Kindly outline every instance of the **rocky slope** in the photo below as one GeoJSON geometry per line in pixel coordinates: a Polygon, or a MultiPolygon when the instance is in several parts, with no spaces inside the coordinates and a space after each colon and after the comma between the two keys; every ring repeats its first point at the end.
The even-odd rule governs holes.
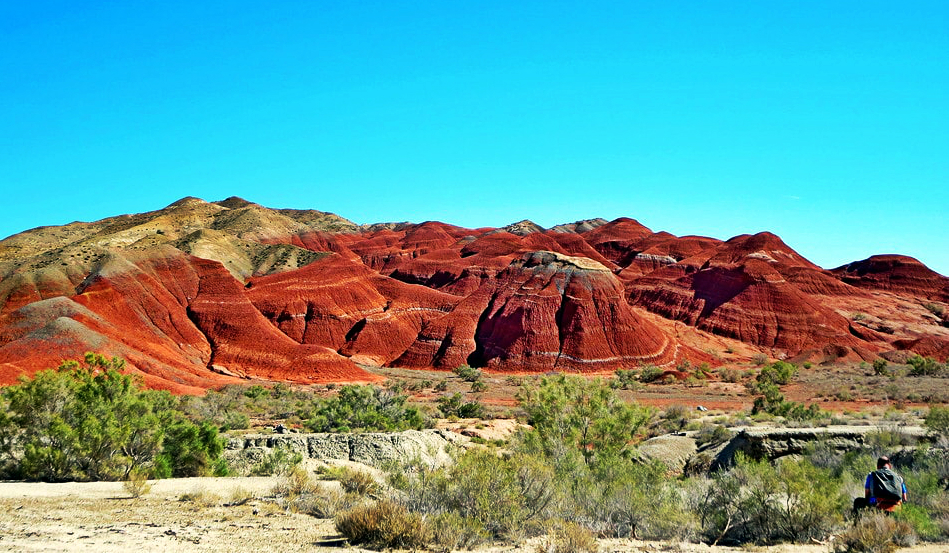
{"type": "Polygon", "coordinates": [[[724,339],[738,345],[726,349],[817,361],[869,359],[901,349],[944,358],[949,352],[949,329],[946,322],[949,280],[907,256],[876,256],[828,272],[809,262],[771,233],[744,235],[727,240],[656,233],[631,219],[578,221],[546,230],[527,220],[501,228],[467,229],[436,222],[357,225],[332,214],[311,210],[269,209],[236,197],[213,203],[187,197],[159,211],[26,231],[0,242],[0,384],[91,350],[124,357],[149,386],[194,393],[211,386],[251,379],[309,382],[370,381],[377,379],[357,364],[449,369],[465,363],[500,371],[551,371],[605,372],[647,363],[670,367],[684,360],[717,362],[724,339]]]}

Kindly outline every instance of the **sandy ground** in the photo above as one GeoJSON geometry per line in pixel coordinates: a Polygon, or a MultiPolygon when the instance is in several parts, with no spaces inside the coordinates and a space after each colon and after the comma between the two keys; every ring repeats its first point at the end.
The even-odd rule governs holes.
{"type": "MultiPolygon", "coordinates": [[[[150,492],[136,499],[130,498],[121,483],[65,483],[61,484],[0,482],[0,551],[30,551],[163,552],[208,551],[223,552],[364,551],[339,545],[333,522],[284,511],[268,501],[253,499],[241,505],[228,505],[233,497],[253,495],[258,498],[268,496],[278,479],[269,477],[246,477],[242,478],[196,478],[153,481],[150,492]],[[181,501],[186,494],[204,496],[208,500],[181,501]]],[[[737,549],[696,544],[671,544],[623,540],[602,540],[601,552],[666,551],[687,553],[757,551],[771,553],[790,552],[827,553],[828,545],[785,545],[766,548],[748,547],[737,549]]],[[[481,549],[481,553],[538,552],[538,539],[515,545],[504,545],[481,549]]],[[[926,545],[904,550],[916,553],[949,552],[949,545],[926,545]]]]}

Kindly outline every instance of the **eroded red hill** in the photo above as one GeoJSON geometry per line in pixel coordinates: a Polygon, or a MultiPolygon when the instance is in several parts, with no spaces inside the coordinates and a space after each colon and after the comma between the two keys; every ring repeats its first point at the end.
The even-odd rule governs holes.
{"type": "Polygon", "coordinates": [[[212,204],[188,197],[159,211],[24,232],[0,243],[0,384],[91,350],[124,357],[149,386],[188,393],[248,379],[312,382],[370,381],[376,378],[358,365],[451,369],[465,362],[497,371],[528,372],[563,370],[597,373],[649,363],[671,368],[683,360],[716,362],[721,340],[737,339],[749,346],[741,351],[799,358],[839,357],[865,359],[897,349],[945,358],[949,349],[949,330],[940,316],[949,300],[949,280],[907,256],[877,256],[828,272],[809,262],[771,233],[744,235],[727,240],[653,232],[632,219],[582,221],[546,230],[527,220],[499,229],[466,229],[438,222],[385,224],[361,227],[328,213],[311,210],[272,210],[236,197],[212,204]]]}

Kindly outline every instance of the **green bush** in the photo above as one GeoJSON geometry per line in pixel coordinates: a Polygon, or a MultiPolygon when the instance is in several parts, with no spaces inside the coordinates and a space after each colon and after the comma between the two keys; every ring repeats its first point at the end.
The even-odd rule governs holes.
{"type": "Polygon", "coordinates": [[[587,380],[581,377],[556,375],[542,378],[539,385],[525,386],[516,396],[522,408],[526,413],[532,429],[523,434],[522,439],[526,446],[554,459],[555,463],[568,462],[579,454],[586,463],[593,463],[598,459],[608,459],[615,456],[628,456],[631,450],[631,443],[642,429],[653,417],[653,410],[623,401],[616,394],[614,390],[600,380],[587,380]]]}
{"type": "Polygon", "coordinates": [[[620,369],[615,372],[615,379],[612,383],[613,387],[626,390],[633,390],[640,387],[639,382],[637,379],[638,373],[634,370],[626,370],[620,369]]]}
{"type": "Polygon", "coordinates": [[[770,365],[763,367],[754,382],[747,385],[749,390],[752,394],[758,394],[753,403],[752,414],[766,413],[770,415],[783,417],[790,420],[800,421],[805,420],[813,420],[823,417],[824,413],[814,404],[807,406],[801,403],[786,400],[780,390],[779,386],[788,384],[797,372],[797,366],[786,362],[778,361],[770,365]]]}
{"type": "Polygon", "coordinates": [[[72,480],[124,480],[134,471],[159,477],[226,473],[226,467],[220,457],[224,447],[215,428],[207,424],[195,425],[176,410],[178,399],[165,392],[141,390],[138,381],[131,375],[122,373],[124,361],[117,358],[108,359],[99,354],[87,353],[82,362],[66,361],[58,369],[42,371],[2,390],[3,406],[0,412],[0,463],[9,474],[33,480],[55,481],[72,480]]]}
{"type": "Polygon", "coordinates": [[[616,457],[612,462],[600,464],[594,467],[581,466],[572,473],[567,493],[567,512],[577,511],[598,534],[613,537],[629,537],[660,540],[686,538],[692,531],[693,526],[692,517],[684,505],[677,483],[668,479],[666,467],[658,462],[644,464],[616,457]]]}
{"type": "Polygon", "coordinates": [[[906,362],[912,367],[908,374],[911,376],[946,376],[949,372],[945,363],[940,363],[934,359],[929,357],[923,357],[919,355],[915,355],[906,362]]]}
{"type": "Polygon", "coordinates": [[[481,371],[466,364],[455,368],[452,372],[466,381],[471,382],[475,382],[481,379],[482,375],[481,371]]]}
{"type": "Polygon", "coordinates": [[[383,500],[375,503],[360,505],[338,514],[335,520],[337,531],[353,545],[363,545],[379,549],[391,548],[404,549],[424,548],[431,542],[431,531],[421,515],[409,511],[401,504],[391,500],[383,500]]]}
{"type": "Polygon", "coordinates": [[[762,544],[784,541],[801,542],[825,538],[842,520],[842,515],[850,501],[841,491],[841,483],[827,470],[815,467],[805,460],[784,460],[774,467],[765,461],[753,461],[738,455],[734,468],[714,474],[696,507],[705,539],[712,543],[724,542],[743,543],[750,542],[762,544]]]}
{"type": "Polygon", "coordinates": [[[255,476],[276,476],[290,474],[297,465],[301,462],[303,458],[301,453],[293,451],[285,447],[277,447],[263,457],[250,471],[250,475],[255,476]]]}
{"type": "Polygon", "coordinates": [[[874,360],[872,365],[874,373],[879,376],[889,376],[890,372],[887,361],[882,358],[878,358],[874,360]]]}
{"type": "Polygon", "coordinates": [[[924,540],[933,541],[940,540],[945,537],[940,528],[932,519],[927,509],[921,506],[912,503],[908,503],[901,506],[894,513],[894,517],[897,521],[906,523],[912,530],[915,535],[924,540]]]}
{"type": "Polygon", "coordinates": [[[477,401],[465,402],[461,393],[449,394],[438,398],[437,403],[439,410],[444,417],[473,418],[485,418],[487,413],[484,405],[477,401]]]}
{"type": "Polygon", "coordinates": [[[698,447],[703,447],[707,445],[716,445],[730,440],[735,434],[723,425],[705,423],[695,432],[694,438],[698,447]]]}
{"type": "Polygon", "coordinates": [[[949,406],[931,405],[925,419],[925,426],[932,434],[945,438],[949,438],[949,406]]]}
{"type": "Polygon", "coordinates": [[[680,405],[670,405],[660,414],[658,422],[658,427],[661,433],[667,433],[682,431],[693,417],[693,411],[688,406],[680,405]]]}
{"type": "Polygon", "coordinates": [[[155,463],[155,472],[160,477],[226,476],[228,472],[227,465],[221,456],[223,452],[223,440],[219,437],[217,427],[207,422],[198,425],[180,416],[167,427],[162,450],[155,463]]]}
{"type": "Polygon", "coordinates": [[[489,450],[473,449],[459,455],[453,465],[442,467],[426,466],[416,461],[408,466],[388,467],[390,485],[399,490],[407,507],[413,511],[425,514],[436,514],[449,511],[463,518],[476,521],[485,532],[494,537],[520,535],[527,521],[536,520],[545,515],[555,496],[557,484],[553,469],[541,459],[534,456],[518,453],[502,458],[489,450]]]}
{"type": "Polygon", "coordinates": [[[639,381],[643,383],[650,383],[659,379],[665,372],[664,370],[653,365],[645,365],[639,373],[639,381]]]}
{"type": "Polygon", "coordinates": [[[421,429],[428,426],[428,422],[417,408],[406,405],[407,396],[374,386],[347,385],[342,387],[337,396],[318,402],[305,424],[308,429],[314,432],[380,431],[391,432],[413,429],[421,429]]]}
{"type": "Polygon", "coordinates": [[[768,383],[778,385],[784,385],[788,384],[798,371],[797,367],[793,364],[782,361],[777,361],[770,365],[763,367],[756,380],[761,383],[768,383]]]}
{"type": "Polygon", "coordinates": [[[362,498],[351,494],[346,494],[340,490],[333,488],[315,486],[312,492],[300,495],[288,500],[289,506],[291,511],[309,515],[319,518],[334,518],[341,512],[350,510],[361,503],[362,498]]]}

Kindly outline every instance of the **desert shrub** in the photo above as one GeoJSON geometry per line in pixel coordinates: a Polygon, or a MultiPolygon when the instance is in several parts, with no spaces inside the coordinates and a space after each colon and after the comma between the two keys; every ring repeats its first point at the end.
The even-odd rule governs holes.
{"type": "Polygon", "coordinates": [[[813,466],[805,460],[786,460],[773,467],[765,461],[753,461],[739,455],[733,468],[713,475],[695,508],[705,539],[712,543],[723,541],[738,543],[769,543],[781,541],[803,542],[813,539],[824,539],[840,522],[850,500],[841,491],[841,483],[830,472],[813,466]]]}
{"type": "Polygon", "coordinates": [[[238,506],[243,505],[253,500],[255,496],[253,493],[245,488],[239,487],[233,489],[228,497],[227,503],[224,506],[238,506]]]}
{"type": "Polygon", "coordinates": [[[641,383],[648,383],[656,381],[666,372],[662,369],[653,365],[645,365],[640,371],[638,376],[641,383]]]}
{"type": "Polygon", "coordinates": [[[615,372],[616,377],[613,382],[613,386],[620,389],[629,390],[633,390],[639,388],[638,373],[634,370],[626,370],[620,369],[615,372]]]}
{"type": "Polygon", "coordinates": [[[930,432],[937,436],[945,438],[949,438],[949,406],[945,406],[931,405],[925,419],[925,426],[930,432]]]}
{"type": "Polygon", "coordinates": [[[761,366],[767,363],[769,359],[767,355],[763,353],[757,353],[751,358],[755,365],[761,366]]]}
{"type": "Polygon", "coordinates": [[[486,542],[490,537],[482,523],[475,519],[463,516],[451,511],[435,514],[430,520],[432,535],[432,542],[445,551],[452,551],[462,549],[469,550],[486,542]]]}
{"type": "Polygon", "coordinates": [[[74,479],[85,480],[124,480],[134,468],[147,468],[161,447],[162,428],[150,393],[139,392],[138,383],[131,375],[121,373],[125,362],[117,358],[108,359],[98,354],[87,353],[82,364],[76,361],[65,361],[58,369],[37,372],[32,378],[20,377],[18,384],[5,388],[2,393],[8,413],[4,419],[8,444],[5,451],[11,464],[16,465],[24,478],[35,480],[58,481],[74,479]]]}
{"type": "Polygon", "coordinates": [[[151,488],[146,474],[142,471],[134,468],[123,482],[123,487],[128,494],[133,498],[137,498],[149,492],[151,488]]]}
{"type": "Polygon", "coordinates": [[[187,396],[180,399],[178,409],[194,422],[207,421],[220,427],[221,431],[248,428],[250,416],[264,418],[286,418],[302,411],[307,411],[315,396],[310,392],[294,392],[285,385],[275,386],[271,389],[258,385],[250,386],[228,385],[216,390],[208,390],[204,396],[187,396]]]}
{"type": "Polygon", "coordinates": [[[473,418],[485,418],[487,412],[483,404],[477,401],[466,402],[461,394],[456,392],[455,394],[447,395],[438,398],[437,402],[439,410],[444,417],[473,418]]]}
{"type": "Polygon", "coordinates": [[[346,469],[339,479],[340,484],[346,493],[353,493],[361,496],[377,494],[381,489],[379,484],[373,475],[366,471],[360,470],[346,469]]]}
{"type": "Polygon", "coordinates": [[[838,553],[892,553],[911,540],[912,531],[908,524],[880,513],[871,513],[861,517],[857,520],[833,542],[833,552],[838,553]]]}
{"type": "Polygon", "coordinates": [[[426,514],[453,512],[461,517],[474,520],[492,537],[517,536],[522,532],[526,522],[543,516],[553,500],[557,486],[554,470],[539,457],[518,453],[502,458],[489,450],[473,449],[460,454],[452,465],[440,467],[427,466],[417,461],[405,466],[388,466],[388,477],[390,485],[402,494],[403,502],[410,510],[426,514]]]}
{"type": "Polygon", "coordinates": [[[199,425],[177,415],[166,429],[161,454],[156,458],[154,472],[159,477],[227,476],[228,468],[222,456],[223,450],[223,440],[219,437],[217,427],[207,421],[199,425]]]}
{"type": "Polygon", "coordinates": [[[278,506],[287,512],[302,513],[321,518],[332,518],[344,511],[352,509],[358,505],[364,504],[365,497],[351,493],[345,493],[336,487],[321,485],[314,480],[311,474],[300,467],[295,467],[276,484],[271,492],[275,502],[278,506]]]}
{"type": "Polygon", "coordinates": [[[266,388],[260,385],[253,385],[247,388],[242,392],[246,397],[254,400],[269,397],[270,391],[266,388]]]}
{"type": "Polygon", "coordinates": [[[440,490],[442,505],[464,517],[477,520],[491,536],[505,536],[518,534],[526,521],[542,512],[552,498],[554,474],[550,469],[533,457],[519,456],[505,459],[487,451],[472,450],[459,457],[455,465],[450,468],[440,490]]]}
{"type": "Polygon", "coordinates": [[[865,434],[863,448],[873,457],[878,457],[905,446],[915,445],[916,441],[916,437],[910,433],[906,432],[904,428],[895,424],[882,426],[865,434]]]}
{"type": "Polygon", "coordinates": [[[360,430],[393,432],[409,429],[422,429],[429,424],[417,408],[406,405],[407,397],[375,386],[346,385],[342,387],[337,396],[317,402],[304,425],[313,432],[344,432],[360,430]]]}
{"type": "Polygon", "coordinates": [[[893,516],[897,521],[905,523],[912,529],[912,533],[924,540],[933,541],[939,540],[945,537],[940,528],[932,518],[927,509],[921,506],[912,503],[908,503],[901,506],[895,511],[893,516]]]}
{"type": "Polygon", "coordinates": [[[919,355],[915,355],[906,361],[911,367],[908,374],[911,376],[944,376],[949,375],[946,364],[940,363],[934,359],[929,357],[923,357],[919,355]]]}
{"type": "Polygon", "coordinates": [[[753,400],[752,415],[758,415],[764,413],[773,416],[783,417],[792,421],[804,421],[822,418],[824,414],[815,403],[808,406],[801,403],[786,400],[776,384],[768,382],[757,382],[752,387],[753,393],[761,394],[753,400]]]}
{"type": "Polygon", "coordinates": [[[611,388],[598,379],[592,380],[561,375],[542,378],[539,385],[525,386],[516,396],[532,427],[521,435],[521,440],[529,450],[540,452],[557,463],[569,463],[579,454],[586,463],[593,463],[599,458],[606,459],[616,456],[627,456],[631,450],[630,444],[641,430],[654,417],[651,409],[621,400],[611,388]]]}
{"type": "Polygon", "coordinates": [[[815,403],[808,406],[801,403],[786,400],[780,390],[779,386],[788,384],[796,373],[798,368],[794,365],[780,360],[762,368],[755,381],[747,385],[750,392],[759,396],[754,399],[752,411],[753,415],[764,413],[774,416],[780,416],[792,421],[799,421],[814,420],[824,416],[815,403]]]}
{"type": "Polygon", "coordinates": [[[388,548],[409,549],[426,547],[431,540],[431,531],[421,515],[409,511],[401,504],[391,500],[384,500],[375,503],[360,505],[336,515],[335,522],[337,530],[353,545],[363,545],[380,549],[388,548]]]}
{"type": "Polygon", "coordinates": [[[704,423],[695,433],[694,438],[698,447],[703,447],[707,445],[714,445],[726,442],[734,436],[734,433],[724,426],[717,424],[704,423]]]}
{"type": "Polygon", "coordinates": [[[197,435],[207,465],[213,472],[227,469],[220,457],[223,447],[215,429],[206,431],[204,426],[197,427],[176,410],[179,400],[168,393],[140,389],[140,382],[131,375],[122,373],[124,361],[118,358],[109,359],[99,354],[87,353],[82,361],[65,361],[55,370],[40,371],[31,378],[24,377],[0,393],[0,463],[6,471],[27,479],[51,481],[74,480],[124,480],[134,470],[160,477],[175,475],[172,468],[186,464],[181,446],[185,429],[198,428],[197,435]]]}
{"type": "Polygon", "coordinates": [[[475,382],[481,379],[482,375],[481,371],[466,364],[455,368],[452,372],[464,380],[470,382],[475,382]]]}
{"type": "Polygon", "coordinates": [[[663,432],[668,433],[682,431],[693,417],[693,412],[688,406],[680,405],[670,405],[659,416],[657,423],[658,428],[663,432]]]}
{"type": "Polygon", "coordinates": [[[229,412],[225,414],[220,426],[220,430],[223,432],[230,430],[240,430],[249,428],[249,417],[246,413],[236,412],[229,412]]]}
{"type": "Polygon", "coordinates": [[[692,519],[684,505],[676,483],[667,479],[665,466],[657,462],[642,464],[624,459],[618,458],[608,463],[601,462],[597,467],[580,466],[573,474],[567,493],[566,513],[578,512],[584,522],[601,535],[615,537],[628,537],[663,540],[686,537],[692,530],[692,519]]]}
{"type": "Polygon", "coordinates": [[[202,507],[214,507],[221,504],[221,497],[214,493],[202,488],[196,488],[190,492],[186,492],[179,497],[179,501],[194,503],[202,507]]]}
{"type": "Polygon", "coordinates": [[[735,383],[740,382],[743,378],[743,372],[737,369],[724,367],[718,370],[718,374],[722,381],[730,383],[735,383]]]}
{"type": "Polygon", "coordinates": [[[756,380],[761,383],[768,383],[778,385],[787,385],[796,374],[798,370],[796,366],[790,363],[782,361],[776,361],[775,363],[766,366],[762,368],[756,380]]]}
{"type": "Polygon", "coordinates": [[[878,358],[874,360],[872,365],[874,374],[881,376],[889,376],[890,372],[887,361],[882,358],[878,358]]]}
{"type": "Polygon", "coordinates": [[[302,460],[302,454],[283,447],[277,447],[263,457],[250,471],[250,475],[255,476],[264,476],[283,475],[290,474],[293,470],[302,460]]]}
{"type": "Polygon", "coordinates": [[[488,387],[486,383],[482,380],[478,380],[471,383],[470,391],[473,393],[480,393],[486,391],[488,387]]]}
{"type": "Polygon", "coordinates": [[[590,530],[574,522],[562,521],[551,521],[545,539],[537,546],[536,553],[595,553],[599,550],[594,534],[590,530]]]}
{"type": "Polygon", "coordinates": [[[336,488],[316,486],[312,492],[296,496],[292,501],[290,510],[323,519],[334,518],[341,512],[349,510],[362,503],[363,498],[352,494],[347,494],[336,488]]]}
{"type": "Polygon", "coordinates": [[[280,497],[287,497],[292,498],[301,495],[313,492],[316,487],[316,484],[308,472],[300,466],[294,466],[286,472],[274,487],[272,491],[273,495],[280,497]]]}

